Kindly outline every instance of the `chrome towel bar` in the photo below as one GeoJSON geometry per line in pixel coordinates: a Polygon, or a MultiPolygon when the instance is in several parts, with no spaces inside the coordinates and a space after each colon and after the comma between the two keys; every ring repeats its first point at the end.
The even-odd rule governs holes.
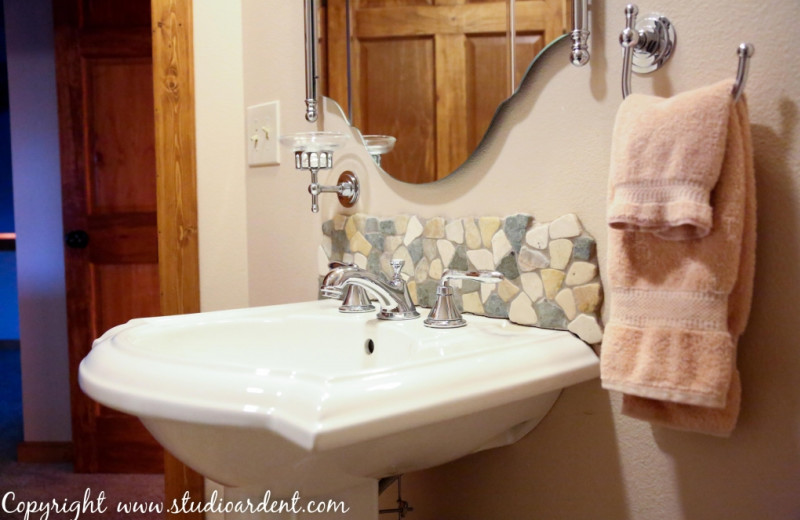
{"type": "MultiPolygon", "coordinates": [[[[649,14],[637,24],[638,7],[634,4],[630,4],[625,7],[626,26],[620,34],[619,40],[623,50],[623,62],[621,87],[623,99],[631,93],[631,78],[632,72],[643,74],[657,70],[670,58],[675,49],[677,37],[674,27],[667,17],[656,14],[649,14]]],[[[737,51],[739,58],[738,69],[735,83],[732,89],[733,102],[737,102],[745,88],[749,67],[749,61],[754,53],[754,46],[749,43],[741,43],[737,51]]]]}

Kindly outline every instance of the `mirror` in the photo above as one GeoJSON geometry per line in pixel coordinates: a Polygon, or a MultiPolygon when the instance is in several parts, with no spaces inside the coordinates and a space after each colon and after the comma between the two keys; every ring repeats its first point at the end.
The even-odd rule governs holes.
{"type": "MultiPolygon", "coordinates": [[[[351,121],[365,135],[381,134],[397,137],[394,149],[382,157],[381,167],[395,178],[412,183],[432,182],[448,175],[466,160],[482,139],[499,104],[512,93],[509,69],[509,0],[330,0],[320,9],[322,92],[340,105],[351,121]]],[[[549,43],[566,32],[569,7],[567,0],[513,0],[515,78],[519,82],[532,59],[549,43]]]]}

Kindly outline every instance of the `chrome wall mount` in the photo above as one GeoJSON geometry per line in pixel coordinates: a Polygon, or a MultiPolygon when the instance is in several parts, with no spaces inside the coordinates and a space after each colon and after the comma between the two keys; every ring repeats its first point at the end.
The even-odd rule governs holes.
{"type": "Polygon", "coordinates": [[[573,0],[573,30],[571,31],[572,47],[570,58],[571,63],[576,66],[582,66],[587,64],[590,59],[590,54],[588,48],[588,40],[590,35],[589,22],[589,0],[573,0]]]}
{"type": "Polygon", "coordinates": [[[626,26],[620,34],[619,41],[624,50],[623,55],[622,90],[624,99],[631,93],[631,76],[632,72],[644,74],[657,70],[671,57],[676,45],[677,37],[674,27],[667,17],[657,14],[649,14],[637,23],[638,7],[632,3],[625,7],[626,26]]]}

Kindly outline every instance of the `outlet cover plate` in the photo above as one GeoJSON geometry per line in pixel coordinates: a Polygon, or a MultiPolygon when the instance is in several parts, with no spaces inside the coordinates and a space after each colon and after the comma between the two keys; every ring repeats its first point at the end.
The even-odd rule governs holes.
{"type": "Polygon", "coordinates": [[[279,100],[247,107],[246,111],[247,151],[247,158],[250,167],[276,165],[280,164],[279,145],[279,100]]]}

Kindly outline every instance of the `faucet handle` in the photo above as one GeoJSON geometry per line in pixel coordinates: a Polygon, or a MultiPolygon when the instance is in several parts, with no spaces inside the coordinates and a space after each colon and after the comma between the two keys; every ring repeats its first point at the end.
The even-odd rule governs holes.
{"type": "Polygon", "coordinates": [[[389,261],[393,271],[393,281],[397,281],[402,279],[401,274],[402,268],[404,267],[405,261],[401,259],[393,259],[389,261]]]}
{"type": "Polygon", "coordinates": [[[437,289],[437,294],[446,294],[449,292],[443,289],[448,289],[450,294],[453,294],[448,282],[451,280],[472,280],[483,283],[499,283],[504,279],[504,275],[497,271],[486,270],[464,271],[446,269],[443,274],[438,288],[437,289]]]}
{"type": "Polygon", "coordinates": [[[466,326],[466,322],[462,317],[453,299],[453,289],[449,284],[449,280],[460,279],[474,280],[483,283],[498,283],[505,278],[501,272],[484,270],[472,271],[461,271],[448,269],[443,274],[437,290],[437,299],[424,323],[425,326],[436,328],[454,328],[466,326]]]}

